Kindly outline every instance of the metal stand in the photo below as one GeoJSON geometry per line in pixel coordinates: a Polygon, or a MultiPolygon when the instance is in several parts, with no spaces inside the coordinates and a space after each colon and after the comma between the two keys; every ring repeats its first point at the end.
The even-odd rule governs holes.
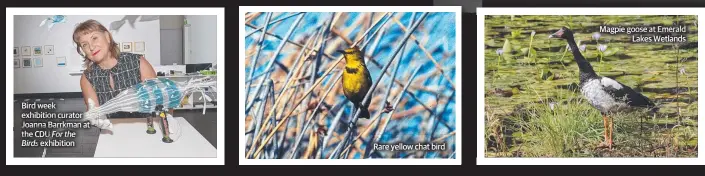
{"type": "MultiPolygon", "coordinates": [[[[167,114],[166,116],[167,110],[162,106],[164,105],[157,105],[155,109],[155,114],[154,112],[153,116],[158,116],[160,120],[160,125],[163,136],[162,141],[166,143],[172,143],[173,141],[169,136],[169,127],[167,119],[167,114]]],[[[153,126],[153,121],[152,117],[148,117],[147,120],[148,127],[147,132],[149,134],[154,134],[157,132],[156,131],[153,126]]]]}

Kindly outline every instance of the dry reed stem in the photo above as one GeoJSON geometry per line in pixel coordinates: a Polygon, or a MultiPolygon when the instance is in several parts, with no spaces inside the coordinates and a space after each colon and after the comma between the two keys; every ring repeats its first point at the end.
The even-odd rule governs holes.
{"type": "Polygon", "coordinates": [[[456,134],[456,131],[452,131],[454,132],[451,132],[447,134],[436,139],[432,140],[432,143],[436,143],[441,141],[447,138],[456,134]]]}
{"type": "MultiPolygon", "coordinates": [[[[322,83],[324,79],[321,79],[324,77],[329,75],[330,73],[335,67],[344,57],[339,57],[336,62],[331,66],[329,68],[323,75],[312,87],[315,87],[322,83]]],[[[251,158],[258,158],[258,157],[265,145],[265,144],[269,142],[274,134],[275,133],[270,133],[265,139],[254,154],[254,157],[251,158]]],[[[294,107],[296,107],[302,103],[303,99],[299,99],[301,100],[295,101],[298,103],[295,103],[294,107]]],[[[304,95],[304,97],[310,94],[313,90],[314,89],[309,89],[304,95]]],[[[289,115],[288,115],[283,118],[284,120],[288,119],[288,118],[293,111],[289,111],[289,115]]],[[[274,129],[277,129],[281,127],[283,123],[279,123],[274,129]]],[[[246,156],[250,156],[254,150],[250,150],[250,152],[246,156]]],[[[271,117],[271,113],[267,118],[268,119],[272,118],[271,117]]],[[[252,146],[256,146],[256,141],[255,141],[252,146]]],[[[381,20],[381,19],[376,23],[377,25],[381,20]]],[[[261,136],[262,133],[257,134],[261,136]]]]}
{"type": "Polygon", "coordinates": [[[251,16],[247,16],[245,17],[246,19],[246,23],[250,23],[252,20],[257,18],[262,12],[256,12],[252,14],[249,15],[251,16]]]}
{"type": "MultiPolygon", "coordinates": [[[[382,68],[382,72],[386,72],[386,71],[399,53],[404,45],[404,44],[409,38],[413,32],[422,22],[428,13],[424,12],[421,16],[421,19],[417,22],[413,24],[410,31],[407,31],[402,40],[403,43],[399,45],[395,48],[393,53],[386,65],[382,68]]],[[[345,135],[346,140],[350,135],[352,133],[352,125],[357,122],[360,115],[360,106],[355,111],[354,115],[350,122],[351,126],[349,126],[347,131],[345,135]]],[[[379,76],[377,80],[373,82],[373,84],[368,92],[367,92],[362,101],[363,102],[370,100],[370,97],[383,77],[379,76]]],[[[348,145],[347,140],[341,144],[348,145]]],[[[338,153],[334,151],[334,155],[338,155],[338,153]]],[[[341,149],[342,146],[336,147],[341,149]]],[[[408,85],[409,83],[405,84],[408,85]]],[[[394,17],[389,17],[392,18],[394,17]]],[[[415,77],[415,72],[414,75],[415,77]]]]}
{"type": "Polygon", "coordinates": [[[344,40],[348,46],[352,45],[353,41],[352,41],[343,35],[342,35],[340,31],[334,28],[335,29],[331,29],[332,34],[334,34],[344,40]]]}
{"type": "MultiPolygon", "coordinates": [[[[272,21],[267,24],[271,25],[274,25],[275,23],[278,27],[279,24],[278,23],[291,17],[299,15],[305,12],[296,12],[298,13],[293,13],[287,16],[283,17],[280,16],[283,16],[287,13],[280,13],[277,20],[272,21]],[[279,18],[280,17],[282,18],[279,18]]],[[[261,27],[253,30],[246,34],[245,37],[248,37],[253,34],[257,32],[261,32],[259,31],[262,30],[263,27],[261,27]]],[[[245,23],[247,24],[251,24],[249,21],[245,23]]]]}
{"type": "MultiPolygon", "coordinates": [[[[252,80],[257,65],[257,61],[261,52],[263,45],[260,44],[263,43],[265,38],[262,34],[257,41],[257,45],[255,45],[257,48],[256,54],[254,55],[252,63],[251,72],[247,78],[248,80],[252,80]]],[[[259,93],[259,91],[257,91],[254,95],[252,102],[248,103],[249,96],[250,90],[249,86],[254,82],[252,81],[251,81],[246,88],[245,104],[246,112],[249,112],[249,108],[252,106],[248,104],[252,104],[252,105],[259,93]]],[[[265,25],[263,27],[263,31],[267,31],[269,25],[267,25],[271,19],[271,17],[272,13],[266,13],[265,21],[265,25]]],[[[259,87],[264,80],[261,80],[259,87]]]]}
{"type": "MultiPolygon", "coordinates": [[[[313,111],[308,119],[300,119],[306,124],[302,124],[304,125],[303,130],[307,130],[305,129],[309,126],[310,122],[315,116],[316,111],[318,110],[323,103],[322,101],[316,104],[318,105],[311,111],[313,111]]],[[[339,76],[335,78],[335,81],[329,85],[329,86],[327,90],[322,96],[322,97],[326,97],[331,92],[333,87],[337,86],[337,83],[341,80],[340,78],[342,75],[342,71],[339,76]]],[[[302,139],[303,135],[300,135],[296,140],[296,141],[293,148],[292,149],[293,155],[291,156],[295,156],[295,152],[301,139],[302,139]]]]}
{"type": "MultiPolygon", "coordinates": [[[[294,45],[300,48],[304,48],[306,50],[311,50],[315,52],[318,52],[318,49],[314,49],[309,47],[305,47],[301,44],[297,42],[292,41],[287,39],[286,42],[294,45]]],[[[280,40],[283,40],[283,37],[280,36],[272,33],[270,32],[266,32],[267,35],[274,37],[280,40]]],[[[324,54],[324,56],[332,60],[336,60],[334,59],[336,58],[328,54],[324,54]]],[[[253,25],[248,23],[249,24],[245,24],[249,27],[254,28],[256,29],[257,27],[253,25]]],[[[279,24],[278,22],[277,24],[279,24]]]]}
{"type": "MultiPolygon", "coordinates": [[[[449,84],[451,84],[452,87],[455,91],[455,85],[453,81],[447,76],[441,66],[426,49],[423,44],[419,41],[418,41],[416,37],[412,33],[411,37],[417,44],[419,47],[434,64],[436,68],[443,76],[447,80],[449,84]]],[[[396,18],[392,18],[401,29],[405,32],[407,31],[406,27],[396,18]]]]}
{"type": "MultiPolygon", "coordinates": [[[[269,121],[275,109],[276,108],[273,108],[269,111],[271,112],[267,114],[267,120],[265,121],[269,121]]],[[[299,62],[302,64],[301,67],[299,67],[295,73],[302,74],[303,74],[303,72],[298,70],[302,68],[303,68],[303,63],[305,62],[299,62]]],[[[281,96],[280,94],[280,98],[277,99],[275,103],[275,106],[281,104],[280,102],[282,102],[281,96]]],[[[252,146],[255,146],[256,144],[259,140],[254,140],[252,146]]],[[[289,85],[293,84],[293,82],[289,82],[289,84],[284,88],[286,89],[289,85]]],[[[264,127],[266,127],[270,124],[265,122],[264,127]]],[[[309,41],[313,41],[316,37],[312,37],[309,41]]],[[[249,154],[248,152],[248,156],[251,155],[251,154],[253,150],[250,150],[249,154]]],[[[292,111],[290,112],[293,112],[293,109],[294,109],[299,105],[291,107],[293,108],[292,111]]],[[[283,112],[282,110],[278,115],[280,116],[283,112]]],[[[257,135],[261,135],[263,131],[262,131],[257,135]]],[[[294,96],[293,94],[289,96],[294,96]]],[[[309,43],[312,44],[313,44],[313,42],[309,43]]],[[[281,92],[284,93],[284,91],[281,92]]],[[[308,42],[307,45],[309,44],[308,42]]],[[[306,57],[301,57],[304,58],[306,57]]],[[[282,124],[281,122],[280,125],[282,124]]]]}
{"type": "Polygon", "coordinates": [[[309,159],[311,154],[312,154],[314,149],[316,148],[317,144],[317,133],[312,130],[310,131],[312,131],[309,136],[309,144],[306,151],[305,152],[303,156],[303,159],[309,159]]]}

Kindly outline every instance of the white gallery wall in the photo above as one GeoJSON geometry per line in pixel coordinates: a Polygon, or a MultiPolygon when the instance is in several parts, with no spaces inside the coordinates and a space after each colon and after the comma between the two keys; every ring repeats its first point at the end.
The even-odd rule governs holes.
{"type": "Polygon", "coordinates": [[[188,44],[187,49],[183,52],[190,56],[184,56],[189,58],[184,64],[212,63],[216,64],[216,47],[217,43],[216,38],[217,16],[213,15],[185,15],[185,19],[189,25],[189,29],[183,31],[190,36],[184,38],[188,44]]]}
{"type": "MultiPolygon", "coordinates": [[[[37,16],[14,16],[14,47],[19,49],[19,56],[13,56],[21,62],[23,58],[32,58],[32,64],[35,58],[41,58],[43,62],[41,67],[23,68],[20,62],[20,68],[14,68],[14,94],[47,93],[80,92],[79,82],[80,76],[71,76],[70,72],[79,72],[82,68],[83,58],[77,53],[72,40],[72,36],[75,25],[89,19],[97,20],[109,29],[111,23],[118,21],[124,21],[123,25],[112,33],[115,41],[119,43],[132,42],[132,53],[145,54],[146,58],[153,66],[161,65],[160,36],[160,20],[143,21],[140,16],[126,16],[104,15],[81,16],[67,15],[65,23],[57,23],[50,29],[45,25],[40,27],[40,22],[50,16],[41,15],[37,16]],[[53,55],[48,55],[44,52],[40,55],[23,56],[21,52],[23,46],[41,46],[43,50],[48,45],[52,45],[54,49],[53,55]],[[145,52],[134,52],[134,42],[145,42],[145,52]],[[66,57],[66,66],[57,66],[57,57],[66,57]]],[[[215,30],[211,33],[215,36],[215,30]]],[[[213,42],[213,49],[216,43],[213,42]]],[[[212,57],[215,59],[215,52],[212,57]]]]}

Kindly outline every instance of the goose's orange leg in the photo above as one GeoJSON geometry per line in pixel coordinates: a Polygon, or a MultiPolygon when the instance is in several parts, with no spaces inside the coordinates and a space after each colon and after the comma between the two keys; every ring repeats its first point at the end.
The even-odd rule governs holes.
{"type": "Polygon", "coordinates": [[[612,138],[613,140],[613,118],[610,117],[609,120],[610,118],[609,127],[609,137],[608,146],[611,151],[613,143],[613,142],[612,138]]]}
{"type": "Polygon", "coordinates": [[[604,141],[607,141],[608,139],[608,118],[604,115],[603,114],[603,118],[604,132],[604,141]]]}
{"type": "Polygon", "coordinates": [[[599,144],[598,147],[599,148],[608,147],[612,146],[610,145],[611,141],[611,136],[610,125],[609,118],[605,115],[607,114],[602,114],[603,116],[604,135],[604,141],[599,144]]]}

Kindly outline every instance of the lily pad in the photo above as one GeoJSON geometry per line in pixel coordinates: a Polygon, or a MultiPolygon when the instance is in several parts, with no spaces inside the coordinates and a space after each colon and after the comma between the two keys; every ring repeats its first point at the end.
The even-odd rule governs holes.
{"type": "Polygon", "coordinates": [[[604,53],[603,51],[604,57],[614,56],[612,55],[614,55],[621,50],[618,49],[620,48],[613,47],[612,48],[608,48],[604,53]]]}

